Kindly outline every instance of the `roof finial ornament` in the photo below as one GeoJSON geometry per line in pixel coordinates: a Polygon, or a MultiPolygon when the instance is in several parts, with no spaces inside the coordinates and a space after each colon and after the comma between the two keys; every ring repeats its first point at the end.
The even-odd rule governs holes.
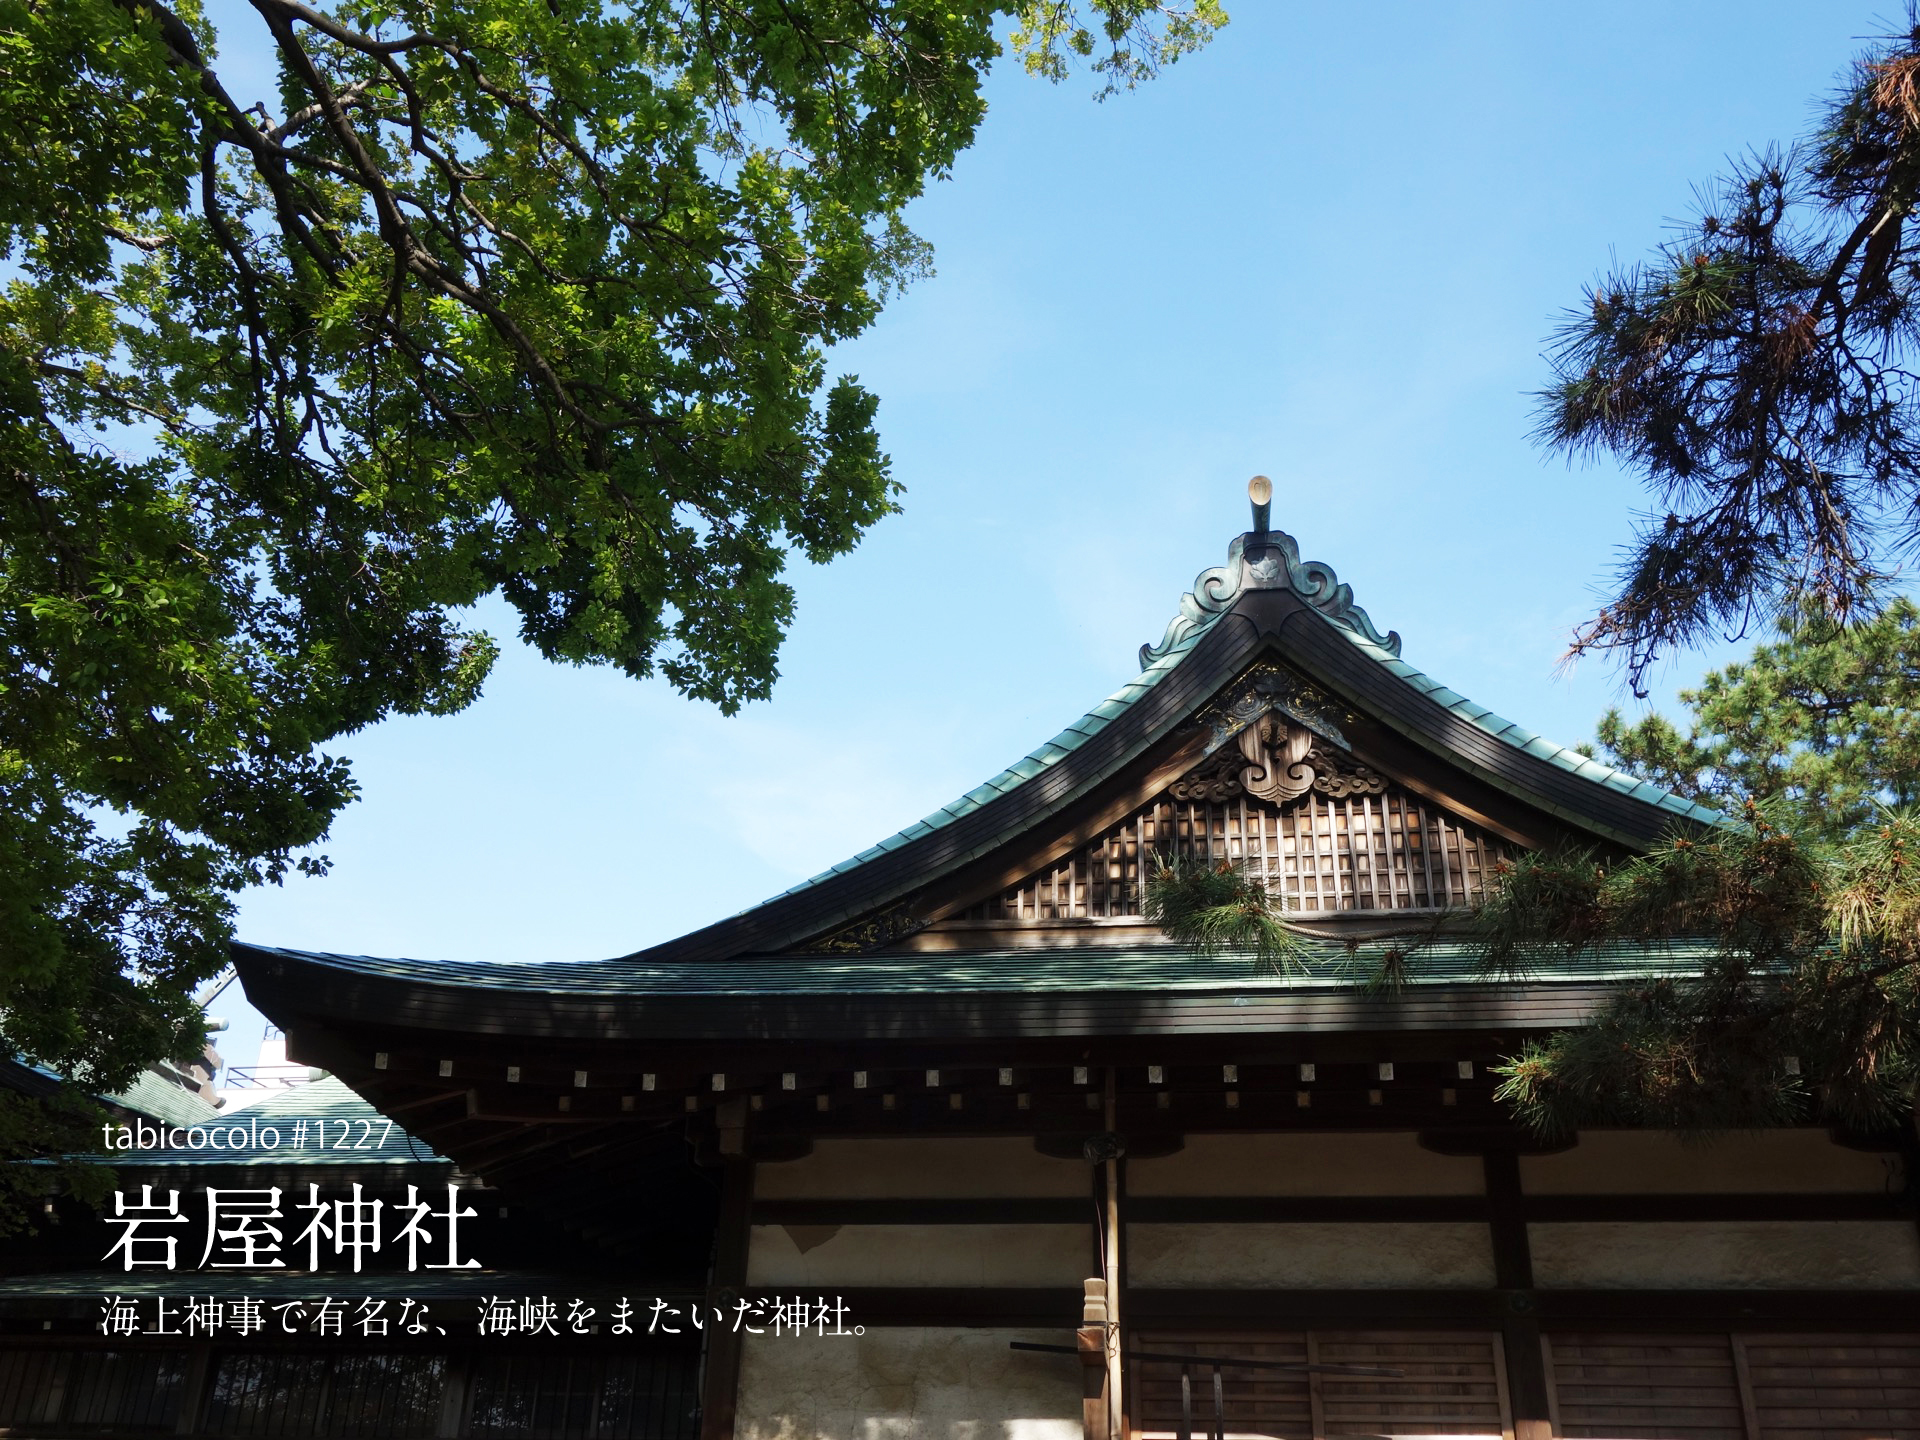
{"type": "Polygon", "coordinates": [[[1320,562],[1300,560],[1298,544],[1291,535],[1270,529],[1272,482],[1267,476],[1255,475],[1247,484],[1253,522],[1252,531],[1231,540],[1226,565],[1201,572],[1190,592],[1180,598],[1179,610],[1158,644],[1141,646],[1140,659],[1143,670],[1191,644],[1236,602],[1243,589],[1290,589],[1332,624],[1398,658],[1401,642],[1397,632],[1379,633],[1364,609],[1353,603],[1352,587],[1340,582],[1331,568],[1320,562]]]}

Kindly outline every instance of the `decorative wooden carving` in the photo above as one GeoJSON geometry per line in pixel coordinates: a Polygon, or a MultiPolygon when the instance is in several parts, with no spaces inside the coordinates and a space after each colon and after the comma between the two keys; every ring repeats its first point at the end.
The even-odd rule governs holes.
{"type": "Polygon", "coordinates": [[[1238,775],[1245,765],[1245,758],[1236,747],[1228,746],[1217,751],[1170,787],[1170,793],[1175,799],[1183,801],[1220,803],[1235,798],[1244,792],[1238,775]]]}
{"type": "Polygon", "coordinates": [[[1388,783],[1386,777],[1302,728],[1270,715],[1241,731],[1235,743],[1224,747],[1170,787],[1170,793],[1179,800],[1221,803],[1245,794],[1280,803],[1311,791],[1336,799],[1385,793],[1388,783]]]}
{"type": "Polygon", "coordinates": [[[1314,790],[1337,800],[1351,796],[1384,794],[1388,786],[1387,777],[1343,753],[1323,746],[1316,746],[1309,758],[1315,771],[1314,790]]]}
{"type": "Polygon", "coordinates": [[[1218,747],[1243,728],[1275,711],[1338,747],[1347,744],[1342,727],[1350,715],[1346,708],[1304,677],[1272,661],[1260,661],[1195,714],[1190,724],[1211,730],[1210,750],[1218,747]]]}
{"type": "Polygon", "coordinates": [[[874,950],[924,929],[927,921],[914,916],[906,901],[884,911],[863,917],[799,947],[799,953],[856,955],[874,950]]]}
{"type": "Polygon", "coordinates": [[[1247,793],[1274,803],[1286,803],[1313,788],[1315,773],[1306,761],[1316,738],[1305,728],[1270,713],[1241,731],[1237,739],[1237,747],[1247,763],[1238,776],[1247,793]]]}

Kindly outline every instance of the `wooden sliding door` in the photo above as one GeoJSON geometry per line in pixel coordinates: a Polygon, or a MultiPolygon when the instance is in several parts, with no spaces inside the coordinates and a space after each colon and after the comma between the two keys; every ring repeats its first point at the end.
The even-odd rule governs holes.
{"type": "MultiPolygon", "coordinates": [[[[1920,1335],[1553,1332],[1543,1342],[1554,1436],[1571,1440],[1920,1440],[1920,1335]]],[[[1268,1361],[1402,1370],[1401,1379],[1230,1367],[1222,1372],[1225,1430],[1230,1440],[1344,1440],[1364,1436],[1505,1436],[1514,1434],[1501,1339],[1495,1333],[1467,1331],[1218,1331],[1144,1331],[1129,1342],[1137,1350],[1268,1361]]],[[[1171,1361],[1140,1361],[1132,1366],[1136,1435],[1142,1440],[1171,1440],[1181,1427],[1181,1364],[1171,1361]]],[[[1212,1367],[1200,1360],[1189,1367],[1194,1440],[1207,1436],[1213,1419],[1212,1367]]]]}
{"type": "MultiPolygon", "coordinates": [[[[1321,1440],[1380,1435],[1512,1437],[1501,1338],[1492,1332],[1418,1331],[1319,1331],[1297,1332],[1143,1332],[1131,1342],[1135,1349],[1308,1364],[1401,1370],[1402,1378],[1317,1373],[1310,1375],[1227,1366],[1222,1375],[1226,1435],[1233,1437],[1269,1436],[1279,1440],[1321,1440]]],[[[1137,1432],[1146,1440],[1166,1440],[1179,1430],[1181,1365],[1171,1361],[1141,1361],[1133,1366],[1137,1432]]],[[[1213,1415],[1212,1369],[1203,1362],[1190,1367],[1195,1440],[1208,1434],[1213,1415]]]]}
{"type": "Polygon", "coordinates": [[[1608,1334],[1553,1334],[1547,1340],[1555,1432],[1572,1440],[1880,1440],[1920,1440],[1920,1336],[1721,1334],[1690,1335],[1608,1334]]]}

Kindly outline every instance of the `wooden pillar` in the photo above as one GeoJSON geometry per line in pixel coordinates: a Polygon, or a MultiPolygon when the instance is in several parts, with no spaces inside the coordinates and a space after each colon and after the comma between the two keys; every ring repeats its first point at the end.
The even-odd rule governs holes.
{"type": "Polygon", "coordinates": [[[1082,1323],[1076,1334],[1083,1381],[1083,1440],[1108,1440],[1109,1427],[1107,1295],[1107,1283],[1099,1278],[1086,1281],[1082,1323]]]}
{"type": "MultiPolygon", "coordinates": [[[[1117,1261],[1116,1272],[1117,1282],[1123,1289],[1130,1284],[1130,1251],[1126,1221],[1128,1209],[1127,1188],[1128,1175],[1126,1158],[1122,1156],[1115,1163],[1115,1228],[1117,1261]]],[[[1121,1386],[1118,1405],[1119,1425],[1118,1440],[1129,1440],[1134,1432],[1134,1403],[1136,1398],[1131,1382],[1131,1367],[1123,1358],[1119,1363],[1121,1386]]],[[[1117,1326],[1113,1330],[1115,1347],[1123,1354],[1132,1343],[1132,1333],[1117,1326]]],[[[1126,1314],[1131,1315],[1129,1295],[1126,1314]]]]}
{"type": "Polygon", "coordinates": [[[1504,1355],[1516,1440],[1548,1440],[1552,1433],[1549,1385],[1535,1299],[1526,1216],[1517,1152],[1510,1150],[1489,1150],[1482,1156],[1497,1284],[1507,1300],[1502,1327],[1504,1355]]]}
{"type": "Polygon", "coordinates": [[[712,1271],[709,1287],[701,1397],[701,1440],[732,1440],[735,1429],[736,1407],[744,1335],[733,1330],[734,1307],[747,1280],[753,1183],[753,1163],[746,1153],[746,1102],[734,1101],[721,1107],[719,1150],[721,1192],[712,1271]],[[713,1311],[719,1310],[724,1318],[715,1321],[713,1311]]]}

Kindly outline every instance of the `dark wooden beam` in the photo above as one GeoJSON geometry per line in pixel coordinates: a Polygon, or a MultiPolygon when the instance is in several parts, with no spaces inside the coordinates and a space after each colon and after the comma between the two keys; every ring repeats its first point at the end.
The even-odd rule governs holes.
{"type": "Polygon", "coordinates": [[[1485,1222],[1488,1214],[1487,1203],[1481,1196],[1367,1196],[1131,1197],[1128,1216],[1131,1223],[1263,1223],[1314,1222],[1407,1223],[1424,1221],[1485,1222]]]}
{"type": "MultiPolygon", "coordinates": [[[[1541,1329],[1606,1327],[1626,1330],[1683,1333],[1748,1329],[1920,1334],[1920,1291],[1878,1291],[1540,1290],[1528,1296],[1541,1329]]],[[[1265,1325],[1292,1328],[1502,1328],[1514,1297],[1496,1290],[1135,1290],[1131,1292],[1135,1324],[1189,1328],[1243,1329],[1265,1325]]]]}
{"type": "Polygon", "coordinates": [[[1481,1329],[1498,1329],[1504,1314],[1505,1296],[1493,1290],[1383,1290],[1156,1289],[1136,1288],[1130,1292],[1135,1327],[1162,1327],[1244,1329],[1254,1326],[1361,1328],[1468,1326],[1481,1329]]]}
{"type": "Polygon", "coordinates": [[[463,1143],[447,1152],[464,1167],[487,1175],[490,1167],[509,1158],[552,1147],[560,1140],[543,1125],[520,1125],[506,1130],[488,1141],[477,1143],[463,1143]]]}
{"type": "Polygon", "coordinates": [[[1552,1432],[1551,1392],[1534,1300],[1528,1219],[1516,1149],[1487,1149],[1482,1161],[1497,1286],[1508,1295],[1500,1326],[1516,1440],[1548,1440],[1552,1432]]]}
{"type": "MultiPolygon", "coordinates": [[[[873,1327],[911,1326],[916,1327],[1040,1328],[1061,1330],[1061,1343],[1073,1343],[1072,1332],[1081,1322],[1083,1293],[1078,1287],[839,1287],[833,1292],[847,1304],[846,1324],[873,1327]]],[[[779,1297],[773,1291],[764,1296],[770,1303],[779,1297]]]]}
{"type": "Polygon", "coordinates": [[[1203,758],[1208,735],[1199,731],[1167,737],[1154,746],[1147,770],[1123,775],[1056,817],[1046,834],[1018,836],[1012,843],[961,869],[940,882],[941,900],[924,906],[923,917],[929,924],[949,918],[1048,867],[1092,841],[1164,791],[1203,758]]]}
{"type": "MultiPolygon", "coordinates": [[[[742,1153],[725,1155],[721,1162],[721,1203],[714,1248],[712,1303],[723,1312],[729,1310],[745,1287],[751,1231],[753,1162],[742,1153]]],[[[706,1351],[702,1382],[701,1440],[733,1440],[743,1340],[730,1326],[712,1323],[706,1331],[706,1351]]]]}
{"type": "Polygon", "coordinates": [[[1533,1288],[1527,1221],[1517,1155],[1511,1151],[1490,1151],[1482,1158],[1497,1286],[1507,1291],[1527,1291],[1533,1288]]]}
{"type": "MultiPolygon", "coordinates": [[[[1526,1222],[1903,1219],[1911,1213],[1901,1196],[1878,1194],[1811,1193],[1803,1194],[1606,1195],[1521,1196],[1519,1203],[1526,1222]]],[[[1128,1223],[1344,1223],[1491,1222],[1490,1200],[1479,1196],[1441,1195],[1433,1196],[1129,1196],[1128,1223]]],[[[983,1198],[759,1200],[754,1207],[755,1224],[962,1224],[1001,1223],[1058,1224],[1086,1222],[1088,1208],[1082,1199],[1009,1197],[983,1198]]],[[[1510,1224],[1506,1238],[1509,1262],[1520,1272],[1510,1224]]]]}
{"type": "Polygon", "coordinates": [[[406,1100],[391,1100],[382,1095],[378,1107],[383,1114],[393,1117],[438,1105],[464,1102],[466,1095],[465,1090],[445,1090],[425,1094],[406,1100]]]}
{"type": "MultiPolygon", "coordinates": [[[[1478,1196],[1342,1197],[1181,1197],[1128,1196],[1127,1223],[1263,1223],[1318,1222],[1409,1223],[1421,1221],[1484,1222],[1488,1214],[1486,1201],[1478,1196]]],[[[1079,1199],[1014,1197],[967,1199],[841,1199],[756,1201],[755,1224],[981,1224],[986,1223],[1087,1224],[1088,1202],[1079,1199]]]]}
{"type": "Polygon", "coordinates": [[[590,1171],[600,1168],[595,1160],[604,1160],[606,1148],[625,1137],[630,1148],[659,1138],[655,1129],[637,1133],[625,1132],[621,1125],[603,1122],[597,1129],[572,1128],[549,1135],[543,1148],[489,1163],[487,1173],[489,1180],[505,1188],[514,1188],[529,1172],[538,1175],[546,1188],[565,1188],[590,1171]]]}
{"type": "Polygon", "coordinates": [[[1534,1295],[1542,1328],[1561,1326],[1621,1326],[1659,1330],[1746,1329],[1920,1333],[1920,1292],[1911,1289],[1834,1291],[1535,1291],[1534,1295]]]}
{"type": "Polygon", "coordinates": [[[757,1200],[753,1208],[754,1225],[1033,1224],[1060,1224],[1087,1225],[1091,1219],[1088,1203],[1085,1199],[1016,1197],[1003,1199],[881,1199],[757,1200]]]}
{"type": "Polygon", "coordinates": [[[1688,1221],[1899,1219],[1913,1214],[1913,1207],[1902,1195],[1879,1192],[1809,1192],[1805,1193],[1696,1194],[1528,1195],[1523,1202],[1527,1218],[1534,1222],[1610,1221],[1688,1221]]]}

